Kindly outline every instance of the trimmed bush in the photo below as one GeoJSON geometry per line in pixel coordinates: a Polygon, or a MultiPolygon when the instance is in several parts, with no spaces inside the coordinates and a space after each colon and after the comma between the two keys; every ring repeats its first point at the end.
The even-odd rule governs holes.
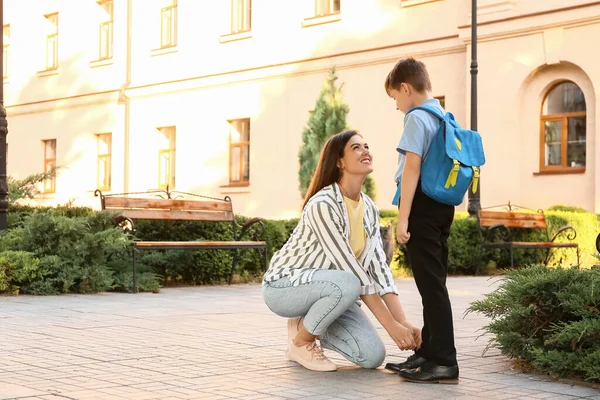
{"type": "MultiPolygon", "coordinates": [[[[106,212],[95,213],[88,209],[40,209],[24,208],[20,214],[11,208],[11,228],[0,236],[0,291],[12,293],[43,294],[74,293],[92,293],[110,290],[127,290],[130,288],[114,281],[113,275],[130,264],[131,239],[120,229],[114,225],[114,215],[106,212]]],[[[142,274],[141,279],[147,286],[139,285],[144,289],[153,290],[158,289],[158,280],[151,274],[147,276],[142,274]]]]}
{"type": "MultiPolygon", "coordinates": [[[[148,240],[233,240],[232,223],[173,221],[136,221],[134,236],[126,234],[114,224],[114,212],[96,212],[88,208],[66,207],[45,207],[11,206],[9,212],[9,231],[3,234],[0,241],[0,292],[39,294],[49,294],[74,292],[83,293],[111,290],[132,291],[132,270],[131,243],[133,239],[148,240]]],[[[142,291],[156,291],[162,285],[225,283],[229,278],[233,255],[233,250],[156,250],[139,252],[136,263],[138,288],[142,291]]],[[[263,237],[269,245],[268,254],[269,259],[277,249],[281,248],[297,224],[298,219],[279,221],[264,220],[265,228],[263,237]]],[[[249,281],[261,279],[264,260],[261,254],[255,250],[238,250],[240,256],[236,276],[238,281],[249,281]]],[[[237,223],[242,226],[249,218],[236,217],[237,223]]],[[[252,229],[244,238],[252,238],[252,229]]]]}
{"type": "MultiPolygon", "coordinates": [[[[449,239],[449,274],[475,274],[480,247],[480,240],[476,219],[469,217],[467,212],[456,212],[449,239]]],[[[597,214],[577,211],[545,211],[551,240],[553,234],[561,227],[568,224],[572,225],[577,232],[577,236],[574,241],[579,244],[580,252],[580,265],[584,268],[588,268],[597,262],[594,255],[596,253],[595,244],[596,237],[600,231],[600,221],[597,214]]],[[[480,272],[492,272],[499,268],[505,268],[510,266],[510,252],[506,249],[485,249],[482,254],[482,264],[480,272]]],[[[514,265],[518,267],[542,262],[547,254],[545,249],[514,249],[514,265]]],[[[574,249],[553,249],[550,254],[548,266],[577,265],[577,255],[574,249]]],[[[527,229],[512,229],[513,241],[546,241],[545,233],[541,230],[527,229]]],[[[406,248],[396,243],[396,247],[394,259],[399,268],[410,268],[410,264],[406,254],[406,248]]],[[[397,224],[397,215],[386,218],[382,218],[382,222],[397,224]]],[[[566,234],[571,232],[566,232],[555,241],[560,242],[569,242],[566,234]]],[[[385,215],[394,215],[390,213],[385,215]]]]}
{"type": "Polygon", "coordinates": [[[472,303],[467,311],[484,314],[493,320],[483,328],[494,335],[491,345],[498,347],[502,353],[521,362],[526,366],[559,377],[575,376],[589,381],[600,382],[600,290],[600,269],[596,268],[585,270],[557,268],[549,269],[539,265],[533,267],[510,271],[499,288],[482,300],[472,303]]]}

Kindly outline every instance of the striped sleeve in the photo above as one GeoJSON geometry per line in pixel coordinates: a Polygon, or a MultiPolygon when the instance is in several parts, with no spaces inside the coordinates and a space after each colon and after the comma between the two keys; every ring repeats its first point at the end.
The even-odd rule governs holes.
{"type": "Polygon", "coordinates": [[[369,266],[369,270],[375,282],[376,289],[380,296],[390,293],[398,294],[391,269],[387,263],[386,255],[383,249],[383,244],[380,232],[380,224],[379,213],[375,205],[372,203],[374,219],[374,229],[375,235],[374,239],[375,243],[375,250],[373,258],[369,266]]]}
{"type": "Polygon", "coordinates": [[[361,295],[367,295],[377,293],[374,282],[362,266],[353,253],[348,242],[343,234],[343,225],[342,218],[337,214],[332,206],[325,201],[320,201],[312,203],[307,210],[307,217],[309,225],[315,233],[316,237],[326,256],[335,268],[351,272],[360,280],[361,286],[361,295]]]}

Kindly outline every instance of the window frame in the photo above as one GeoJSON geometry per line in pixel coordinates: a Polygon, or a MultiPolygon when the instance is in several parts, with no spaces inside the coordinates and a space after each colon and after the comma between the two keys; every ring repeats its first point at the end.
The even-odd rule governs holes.
{"type": "MultiPolygon", "coordinates": [[[[44,149],[44,173],[47,173],[51,170],[56,168],[57,144],[57,139],[47,139],[42,141],[44,149]],[[54,141],[54,158],[49,158],[47,152],[48,148],[48,144],[54,141]],[[52,164],[50,168],[48,168],[48,164],[52,164]]],[[[55,193],[56,189],[56,175],[52,173],[52,178],[43,181],[43,186],[42,193],[55,193]],[[50,188],[46,187],[48,182],[50,182],[50,188]]]]}
{"type": "Polygon", "coordinates": [[[160,20],[160,49],[165,49],[175,47],[177,46],[178,16],[178,0],[171,0],[171,4],[165,7],[161,7],[160,20]],[[169,21],[169,36],[167,41],[163,42],[165,32],[165,28],[164,23],[165,19],[164,16],[166,12],[170,12],[169,21]]]}
{"type": "Polygon", "coordinates": [[[315,0],[314,3],[314,16],[315,18],[324,17],[332,15],[336,15],[341,13],[341,4],[342,0],[315,0]],[[323,1],[328,1],[329,3],[328,12],[324,13],[319,13],[319,3],[323,1]],[[338,8],[339,9],[335,10],[335,7],[337,1],[338,8]]]}
{"type": "Polygon", "coordinates": [[[58,69],[58,48],[59,42],[58,38],[59,32],[59,12],[44,15],[46,21],[55,27],[54,31],[46,35],[46,49],[45,70],[50,71],[58,69]],[[49,64],[49,46],[52,41],[54,42],[53,50],[52,55],[52,64],[49,64]],[[55,23],[52,22],[51,18],[56,18],[55,23]]]}
{"type": "Polygon", "coordinates": [[[9,63],[10,41],[10,31],[11,25],[6,23],[3,27],[3,79],[7,79],[9,76],[9,63]]]}
{"type": "Polygon", "coordinates": [[[109,19],[104,21],[99,24],[99,47],[98,60],[109,60],[113,58],[114,36],[114,0],[102,0],[98,1],[98,5],[106,11],[105,5],[110,5],[110,10],[108,13],[109,19]],[[108,36],[107,40],[103,41],[104,32],[108,36]],[[103,43],[105,43],[106,47],[105,49],[103,43]],[[103,54],[105,50],[106,54],[103,54]]]}
{"type": "MultiPolygon", "coordinates": [[[[158,177],[157,181],[159,189],[165,189],[169,188],[169,190],[174,189],[176,184],[176,126],[172,125],[173,126],[165,126],[157,128],[158,134],[166,137],[168,141],[168,148],[161,148],[160,143],[158,147],[158,177]],[[161,161],[166,154],[168,158],[168,167],[166,175],[163,170],[163,165],[161,161]],[[167,177],[167,182],[162,182],[163,175],[167,177]],[[165,134],[168,133],[168,136],[165,134]]],[[[160,141],[160,135],[158,140],[160,141]]]]}
{"type": "Polygon", "coordinates": [[[229,173],[229,186],[250,186],[250,152],[251,136],[250,138],[251,130],[251,118],[238,118],[234,119],[228,120],[229,126],[229,161],[228,165],[229,173]],[[248,130],[247,135],[247,141],[242,141],[232,142],[232,134],[233,124],[239,121],[247,121],[248,130]],[[240,159],[239,174],[240,180],[232,180],[233,173],[232,166],[232,154],[234,148],[239,148],[240,152],[239,161],[240,159]],[[247,156],[248,159],[247,166],[245,160],[246,152],[248,153],[247,156]],[[248,176],[247,181],[245,178],[246,171],[248,176]]]}
{"type": "MultiPolygon", "coordinates": [[[[584,166],[574,166],[572,167],[568,165],[568,119],[575,117],[585,117],[587,122],[587,101],[586,104],[586,111],[571,112],[543,115],[544,106],[551,92],[561,85],[569,83],[575,85],[583,94],[583,89],[577,84],[570,80],[561,80],[548,87],[544,94],[540,105],[539,120],[539,173],[567,174],[576,173],[582,173],[586,171],[587,161],[587,152],[584,166]],[[546,147],[545,128],[548,121],[554,121],[561,122],[561,132],[560,136],[561,150],[561,165],[545,165],[546,147]]],[[[588,136],[587,126],[586,125],[586,132],[585,144],[587,148],[588,136]]]]}
{"type": "Polygon", "coordinates": [[[112,133],[99,133],[101,134],[96,134],[97,142],[97,187],[99,190],[110,191],[112,182],[112,133]],[[107,143],[108,149],[108,153],[100,153],[100,147],[103,136],[104,137],[108,138],[107,143]],[[101,165],[105,165],[104,171],[105,181],[101,183],[100,179],[101,165]]]}
{"type": "Polygon", "coordinates": [[[241,33],[250,32],[252,28],[252,0],[230,0],[230,34],[236,34],[241,33]],[[242,22],[239,27],[238,27],[236,22],[234,16],[236,15],[234,12],[235,3],[240,3],[238,2],[242,2],[242,8],[243,12],[241,13],[242,17],[243,15],[242,22]],[[240,28],[241,29],[236,29],[236,27],[240,28]]]}

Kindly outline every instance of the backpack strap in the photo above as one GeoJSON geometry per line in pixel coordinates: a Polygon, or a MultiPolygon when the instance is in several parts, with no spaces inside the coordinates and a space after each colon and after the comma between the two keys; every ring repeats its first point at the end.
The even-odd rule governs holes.
{"type": "MultiPolygon", "coordinates": [[[[441,114],[437,108],[426,106],[417,106],[412,108],[408,111],[406,115],[407,115],[411,112],[417,110],[422,110],[430,113],[440,120],[440,124],[444,127],[443,132],[443,137],[445,142],[446,138],[446,118],[441,114]]],[[[452,118],[453,120],[453,115],[452,118]]]]}
{"type": "Polygon", "coordinates": [[[417,110],[422,110],[431,113],[441,121],[443,122],[445,121],[445,117],[440,113],[438,109],[433,107],[427,106],[417,106],[412,108],[407,112],[407,116],[410,112],[417,110]]]}

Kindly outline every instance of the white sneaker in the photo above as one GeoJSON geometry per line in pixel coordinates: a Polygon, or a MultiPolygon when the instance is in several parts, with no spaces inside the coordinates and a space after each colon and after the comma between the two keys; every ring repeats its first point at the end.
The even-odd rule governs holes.
{"type": "Polygon", "coordinates": [[[337,366],[324,355],[323,349],[315,341],[303,346],[297,346],[292,343],[286,352],[286,355],[289,360],[297,362],[307,369],[320,372],[335,371],[337,370],[337,366]]]}
{"type": "Polygon", "coordinates": [[[294,317],[296,318],[292,318],[288,319],[287,325],[288,329],[288,348],[294,345],[293,341],[301,328],[302,320],[303,322],[304,317],[294,317]]]}

